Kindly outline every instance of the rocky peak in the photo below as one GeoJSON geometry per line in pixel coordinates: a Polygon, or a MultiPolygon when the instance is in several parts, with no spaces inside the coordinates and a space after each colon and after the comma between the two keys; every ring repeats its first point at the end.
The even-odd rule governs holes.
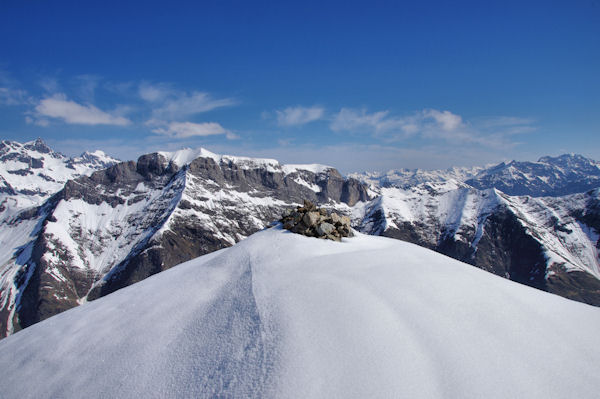
{"type": "Polygon", "coordinates": [[[296,210],[287,210],[280,221],[285,229],[289,230],[295,233],[311,237],[340,241],[342,237],[349,237],[353,236],[352,230],[350,224],[350,218],[347,216],[341,216],[334,212],[328,213],[324,208],[318,208],[310,201],[304,199],[304,205],[296,208],[296,210]]]}
{"type": "Polygon", "coordinates": [[[139,157],[137,163],[137,173],[150,179],[156,176],[161,176],[165,174],[173,174],[177,172],[179,168],[176,163],[166,158],[163,154],[157,153],[153,153],[149,154],[146,154],[139,157]]]}
{"type": "Polygon", "coordinates": [[[99,169],[107,168],[121,161],[108,155],[101,150],[97,150],[93,152],[84,152],[78,157],[70,159],[69,164],[71,167],[75,167],[75,165],[86,165],[99,169]]]}
{"type": "Polygon", "coordinates": [[[47,154],[53,152],[51,148],[40,138],[39,137],[34,141],[25,143],[24,148],[31,150],[36,151],[40,153],[47,154]]]}

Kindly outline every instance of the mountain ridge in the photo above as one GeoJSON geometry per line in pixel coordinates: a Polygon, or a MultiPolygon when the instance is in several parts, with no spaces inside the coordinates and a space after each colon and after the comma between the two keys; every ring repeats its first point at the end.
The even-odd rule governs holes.
{"type": "Polygon", "coordinates": [[[215,155],[203,149],[142,155],[137,161],[123,162],[67,182],[62,189],[51,197],[28,224],[22,223],[22,234],[31,237],[27,251],[16,257],[8,267],[12,279],[4,279],[3,292],[13,291],[12,302],[4,301],[2,310],[8,319],[0,324],[9,334],[12,326],[25,327],[86,301],[102,296],[187,260],[228,246],[263,228],[265,224],[278,218],[283,210],[308,199],[318,202],[354,203],[369,198],[365,188],[356,181],[345,179],[333,168],[319,165],[280,165],[277,161],[215,155]]]}
{"type": "Polygon", "coordinates": [[[395,169],[385,172],[373,172],[353,173],[349,175],[372,186],[385,187],[407,188],[424,183],[439,183],[453,180],[459,183],[482,190],[490,188],[496,188],[509,195],[528,195],[536,197],[549,196],[560,196],[588,191],[600,186],[600,162],[594,160],[578,154],[563,154],[555,157],[549,156],[540,157],[537,162],[521,161],[514,160],[484,167],[458,167],[436,170],[408,169],[395,169]]]}
{"type": "MultiPolygon", "coordinates": [[[[9,215],[6,211],[0,230],[0,239],[5,245],[0,254],[0,334],[8,334],[70,308],[113,292],[192,258],[230,246],[279,219],[282,213],[307,199],[327,209],[350,216],[354,229],[365,233],[393,237],[421,245],[506,278],[569,298],[600,306],[600,280],[598,276],[598,253],[600,225],[600,190],[557,197],[510,196],[495,188],[478,189],[456,179],[433,173],[433,182],[420,175],[421,183],[400,188],[391,184],[378,185],[343,176],[334,168],[323,165],[284,165],[275,160],[219,155],[200,148],[141,155],[136,161],[121,162],[103,169],[98,161],[88,163],[91,172],[66,181],[59,191],[36,202],[18,194],[18,201],[38,206],[18,207],[9,215]]],[[[563,176],[569,163],[580,169],[590,161],[571,156],[551,162],[563,162],[563,176]]],[[[450,173],[466,175],[465,170],[453,168],[450,173]]],[[[105,153],[90,153],[101,159],[105,153]]]]}

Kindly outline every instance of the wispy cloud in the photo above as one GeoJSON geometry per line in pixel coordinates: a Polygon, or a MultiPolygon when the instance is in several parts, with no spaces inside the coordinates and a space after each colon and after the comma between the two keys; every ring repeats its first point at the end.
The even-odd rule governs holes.
{"type": "Polygon", "coordinates": [[[0,87],[0,105],[9,105],[7,106],[27,104],[30,100],[28,95],[25,90],[17,89],[6,87],[0,87]]]}
{"type": "Polygon", "coordinates": [[[384,141],[392,142],[404,140],[410,137],[419,137],[424,139],[449,141],[461,143],[466,143],[497,148],[514,146],[515,144],[510,137],[516,134],[530,132],[536,130],[533,119],[510,117],[481,118],[475,121],[468,121],[459,115],[447,110],[426,109],[404,116],[392,116],[389,111],[368,112],[364,109],[353,109],[343,108],[333,116],[330,127],[333,131],[340,132],[345,131],[372,135],[384,141]]]}
{"type": "Polygon", "coordinates": [[[157,134],[164,135],[175,138],[184,138],[220,135],[224,135],[230,140],[238,137],[230,131],[226,129],[218,123],[214,122],[195,123],[191,122],[172,122],[168,123],[154,120],[149,120],[146,125],[153,126],[152,132],[157,134]]]}
{"type": "Polygon", "coordinates": [[[164,83],[153,84],[146,82],[139,84],[139,95],[141,99],[151,104],[152,108],[152,116],[154,119],[171,120],[182,120],[194,115],[212,110],[237,104],[237,100],[230,98],[213,98],[209,93],[197,91],[187,92],[174,89],[171,85],[164,83]]]}
{"type": "Polygon", "coordinates": [[[289,107],[282,110],[275,110],[278,126],[297,126],[306,124],[324,118],[325,111],[323,107],[316,106],[308,107],[297,106],[293,107],[289,107]]]}
{"type": "Polygon", "coordinates": [[[138,90],[139,96],[144,100],[150,102],[155,102],[164,101],[168,99],[166,98],[175,92],[170,84],[162,83],[152,84],[147,82],[143,82],[139,84],[138,90]]]}
{"type": "Polygon", "coordinates": [[[0,105],[7,106],[21,105],[26,104],[31,102],[31,99],[27,91],[21,88],[18,82],[12,78],[9,74],[0,68],[0,105]]]}
{"type": "Polygon", "coordinates": [[[179,96],[179,97],[167,100],[162,106],[153,110],[153,116],[157,118],[170,119],[176,120],[181,118],[185,118],[196,114],[206,112],[218,108],[234,105],[235,101],[229,98],[221,99],[213,99],[209,94],[201,92],[192,92],[192,93],[179,96]]]}
{"type": "Polygon", "coordinates": [[[86,74],[87,75],[80,75],[75,78],[75,80],[78,86],[77,91],[80,97],[88,101],[93,101],[95,96],[95,92],[99,85],[102,79],[99,76],[86,74]]]}
{"type": "Polygon", "coordinates": [[[441,129],[445,131],[454,131],[463,126],[462,117],[458,115],[454,114],[447,110],[443,111],[439,111],[434,109],[427,109],[422,112],[423,119],[421,120],[426,121],[428,118],[434,120],[441,129]]]}
{"type": "Polygon", "coordinates": [[[530,133],[538,129],[535,125],[536,120],[532,118],[527,118],[507,116],[498,116],[496,117],[491,117],[477,118],[472,121],[474,127],[478,129],[493,132],[502,132],[507,135],[516,135],[530,133]]]}
{"type": "Polygon", "coordinates": [[[424,117],[422,113],[404,117],[391,117],[389,111],[381,111],[370,113],[363,109],[355,110],[357,109],[342,108],[333,118],[329,128],[337,132],[343,131],[372,133],[378,135],[392,133],[392,138],[403,138],[416,133],[422,128],[422,124],[424,117]]]}
{"type": "Polygon", "coordinates": [[[130,125],[131,121],[115,112],[110,112],[104,111],[91,104],[80,104],[67,99],[66,95],[62,94],[55,94],[54,96],[42,99],[36,106],[33,114],[34,118],[29,120],[45,126],[47,118],[59,119],[69,124],[94,125],[110,125],[123,126],[130,125]]]}
{"type": "Polygon", "coordinates": [[[54,77],[44,76],[38,82],[42,89],[48,93],[55,93],[59,91],[60,89],[60,85],[57,78],[54,77]]]}

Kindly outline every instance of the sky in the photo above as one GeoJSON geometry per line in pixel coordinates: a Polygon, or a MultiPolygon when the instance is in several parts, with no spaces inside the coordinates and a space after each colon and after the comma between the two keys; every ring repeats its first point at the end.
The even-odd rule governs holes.
{"type": "Polygon", "coordinates": [[[0,139],[28,141],[39,137],[67,156],[98,149],[125,161],[153,151],[203,147],[215,153],[274,158],[285,163],[319,163],[335,166],[344,173],[399,168],[430,169],[491,164],[505,160],[535,160],[541,156],[575,152],[600,160],[600,0],[542,1],[515,1],[315,2],[209,1],[189,2],[0,0],[0,139]]]}

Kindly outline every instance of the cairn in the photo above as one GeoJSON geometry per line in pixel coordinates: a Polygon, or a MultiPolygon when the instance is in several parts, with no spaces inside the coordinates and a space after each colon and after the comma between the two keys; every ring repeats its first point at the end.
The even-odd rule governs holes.
{"type": "Polygon", "coordinates": [[[288,209],[280,220],[283,224],[284,228],[292,232],[310,237],[315,237],[337,241],[341,241],[341,237],[352,237],[353,235],[350,224],[350,218],[347,216],[341,216],[334,212],[328,213],[324,208],[318,208],[310,201],[304,199],[304,205],[298,207],[294,210],[288,209]]]}

